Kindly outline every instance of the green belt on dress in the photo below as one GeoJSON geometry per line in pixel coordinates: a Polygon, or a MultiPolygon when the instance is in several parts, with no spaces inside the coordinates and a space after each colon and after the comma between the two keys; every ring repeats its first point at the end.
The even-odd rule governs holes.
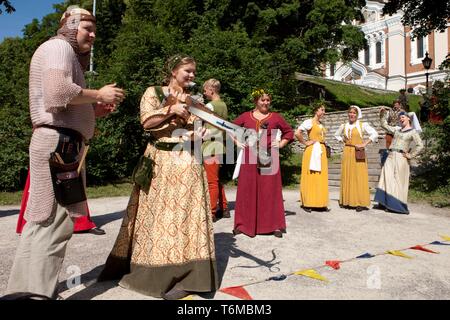
{"type": "Polygon", "coordinates": [[[161,142],[160,141],[152,143],[155,148],[159,150],[168,151],[172,151],[174,147],[178,145],[180,143],[174,142],[161,142]]]}
{"type": "MultiPolygon", "coordinates": [[[[180,142],[164,142],[158,141],[156,142],[152,141],[151,143],[156,149],[166,151],[175,151],[173,150],[176,146],[180,145],[180,142]]],[[[194,145],[193,141],[190,141],[181,143],[183,146],[182,150],[175,150],[176,151],[180,151],[184,150],[185,151],[191,151],[194,149],[194,145]]]]}

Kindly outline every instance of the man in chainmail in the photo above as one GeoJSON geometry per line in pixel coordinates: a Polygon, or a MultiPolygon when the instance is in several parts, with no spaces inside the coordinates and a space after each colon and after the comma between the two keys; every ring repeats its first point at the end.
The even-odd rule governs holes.
{"type": "Polygon", "coordinates": [[[80,188],[77,195],[70,191],[61,198],[55,183],[55,175],[49,161],[53,156],[61,165],[82,162],[82,155],[86,149],[86,142],[93,137],[96,117],[107,116],[124,98],[124,91],[113,84],[106,85],[98,90],[86,88],[84,73],[88,65],[90,51],[95,39],[96,25],[95,17],[87,10],[71,6],[62,16],[57,35],[45,42],[35,51],[30,64],[29,88],[30,113],[33,126],[33,132],[30,145],[30,194],[25,216],[27,222],[22,233],[11,272],[5,298],[16,299],[51,299],[57,297],[56,288],[66,249],[67,244],[73,233],[73,218],[87,215],[87,207],[84,189],[85,183],[85,173],[80,164],[76,171],[67,172],[68,176],[77,172],[80,188]]]}

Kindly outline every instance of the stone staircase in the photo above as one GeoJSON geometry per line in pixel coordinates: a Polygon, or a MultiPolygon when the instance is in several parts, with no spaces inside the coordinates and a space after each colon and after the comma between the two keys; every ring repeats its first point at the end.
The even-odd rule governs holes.
{"type": "MultiPolygon", "coordinates": [[[[369,187],[374,189],[377,185],[381,171],[380,158],[380,150],[385,149],[385,131],[380,127],[379,113],[382,106],[376,107],[364,108],[362,109],[363,117],[360,121],[367,122],[376,129],[379,134],[378,142],[370,144],[366,149],[366,155],[368,159],[369,187]]],[[[334,138],[334,134],[341,124],[345,123],[348,120],[347,111],[334,112],[326,113],[323,123],[327,129],[326,138],[326,143],[332,148],[332,155],[329,161],[329,186],[340,186],[341,162],[340,156],[342,153],[343,145],[334,138]]],[[[304,146],[299,144],[297,140],[292,146],[295,153],[303,153],[304,146]]],[[[297,119],[299,124],[311,116],[302,116],[297,119]]]]}

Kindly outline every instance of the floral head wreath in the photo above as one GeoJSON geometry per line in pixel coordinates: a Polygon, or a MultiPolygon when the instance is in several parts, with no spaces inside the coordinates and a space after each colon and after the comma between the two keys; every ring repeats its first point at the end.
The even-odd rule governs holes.
{"type": "Polygon", "coordinates": [[[191,57],[187,55],[181,54],[176,54],[167,59],[162,71],[163,77],[164,78],[163,83],[167,84],[169,83],[172,71],[178,67],[185,59],[193,61],[195,60],[191,57]]]}
{"type": "Polygon", "coordinates": [[[264,95],[268,95],[270,96],[272,95],[270,91],[260,88],[261,89],[257,89],[253,90],[251,94],[253,99],[257,99],[262,96],[264,95]]]}
{"type": "Polygon", "coordinates": [[[188,57],[180,54],[176,54],[168,59],[166,66],[166,72],[170,73],[171,72],[173,71],[182,60],[183,58],[188,57]]]}

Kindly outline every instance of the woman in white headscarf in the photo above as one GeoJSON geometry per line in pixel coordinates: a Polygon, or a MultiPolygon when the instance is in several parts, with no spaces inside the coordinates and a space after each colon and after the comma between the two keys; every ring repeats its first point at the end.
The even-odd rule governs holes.
{"type": "Polygon", "coordinates": [[[380,113],[381,126],[384,130],[393,135],[393,139],[386,162],[383,167],[374,200],[380,204],[377,206],[396,213],[409,214],[407,203],[409,184],[410,168],[409,161],[417,156],[423,149],[423,143],[419,134],[422,130],[414,112],[407,113],[405,112],[399,112],[399,119],[402,128],[387,125],[386,109],[382,109],[380,113]],[[415,144],[414,148],[410,151],[414,142],[415,144]]]}
{"type": "Polygon", "coordinates": [[[370,203],[370,197],[368,179],[368,170],[367,159],[356,159],[356,150],[364,148],[370,143],[376,142],[378,138],[378,132],[366,122],[359,121],[362,117],[361,109],[357,106],[351,105],[348,110],[348,122],[341,125],[335,133],[335,138],[339,141],[345,144],[343,151],[341,166],[341,174],[340,197],[339,203],[341,207],[354,208],[359,212],[369,207],[370,203]],[[369,139],[364,140],[364,133],[369,134],[369,139]]]}

